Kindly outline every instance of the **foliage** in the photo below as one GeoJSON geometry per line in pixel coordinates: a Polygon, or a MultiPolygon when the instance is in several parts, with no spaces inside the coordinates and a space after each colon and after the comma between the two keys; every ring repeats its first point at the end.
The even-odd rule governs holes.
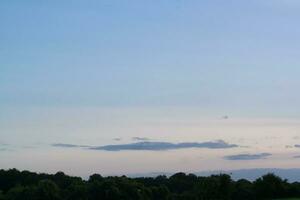
{"type": "Polygon", "coordinates": [[[225,174],[214,175],[207,177],[199,177],[193,174],[177,173],[170,177],[160,176],[153,178],[148,177],[134,178],[129,178],[125,176],[119,177],[103,177],[97,174],[91,175],[88,181],[78,177],[73,177],[66,175],[61,171],[53,175],[32,173],[28,171],[19,171],[15,169],[9,170],[0,170],[0,200],[100,200],[116,200],[120,199],[125,200],[212,200],[253,200],[276,199],[292,197],[300,197],[300,182],[290,183],[273,174],[264,175],[253,182],[243,179],[236,181],[232,180],[230,176],[225,174]]]}

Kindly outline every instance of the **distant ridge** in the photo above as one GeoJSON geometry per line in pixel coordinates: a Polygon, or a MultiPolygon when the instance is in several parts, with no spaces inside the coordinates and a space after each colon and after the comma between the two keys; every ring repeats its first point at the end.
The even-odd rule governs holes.
{"type": "MultiPolygon", "coordinates": [[[[210,175],[223,173],[231,175],[232,179],[236,180],[241,179],[246,179],[252,181],[268,173],[273,173],[280,177],[284,179],[286,179],[290,182],[300,182],[300,168],[292,168],[288,169],[278,168],[251,168],[253,169],[248,169],[228,170],[220,170],[197,172],[186,172],[188,173],[192,173],[199,176],[210,176],[210,175]]],[[[149,173],[133,174],[128,176],[135,177],[153,177],[161,175],[171,176],[175,173],[163,172],[154,172],[153,173],[149,173]]]]}
{"type": "Polygon", "coordinates": [[[288,179],[289,182],[300,182],[300,168],[292,168],[288,169],[278,168],[255,168],[251,169],[246,169],[218,171],[210,171],[200,172],[194,173],[200,176],[208,176],[214,174],[224,173],[229,174],[231,175],[232,179],[236,180],[241,179],[245,179],[253,181],[254,180],[268,173],[273,173],[280,177],[284,179],[288,179]]]}

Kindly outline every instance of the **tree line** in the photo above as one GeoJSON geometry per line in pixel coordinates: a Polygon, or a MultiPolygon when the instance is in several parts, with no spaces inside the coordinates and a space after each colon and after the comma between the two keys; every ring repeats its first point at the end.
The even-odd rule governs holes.
{"type": "Polygon", "coordinates": [[[42,174],[26,171],[20,171],[16,169],[10,169],[8,170],[0,170],[0,200],[119,200],[214,200],[259,200],[294,197],[300,197],[300,182],[290,183],[273,174],[267,174],[252,182],[244,179],[233,181],[230,175],[224,174],[214,175],[207,177],[201,177],[193,174],[177,173],[169,177],[163,176],[152,177],[130,178],[125,176],[117,177],[104,177],[98,174],[91,175],[87,181],[79,177],[66,176],[62,171],[52,175],[48,174],[42,174]]]}

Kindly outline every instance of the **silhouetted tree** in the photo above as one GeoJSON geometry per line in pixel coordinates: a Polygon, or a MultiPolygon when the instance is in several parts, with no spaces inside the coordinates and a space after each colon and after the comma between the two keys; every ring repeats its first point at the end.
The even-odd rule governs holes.
{"type": "Polygon", "coordinates": [[[97,174],[94,174],[89,177],[89,182],[97,181],[101,181],[99,182],[103,181],[103,177],[101,175],[97,174]]]}
{"type": "Polygon", "coordinates": [[[247,200],[254,200],[255,198],[254,190],[253,189],[253,185],[250,181],[243,179],[236,181],[233,193],[233,200],[242,200],[240,199],[247,200]]]}
{"type": "Polygon", "coordinates": [[[0,191],[0,200],[4,200],[5,197],[2,191],[0,191]]]}
{"type": "Polygon", "coordinates": [[[271,198],[278,198],[285,197],[286,192],[284,186],[286,181],[284,181],[279,177],[271,173],[266,175],[265,175],[258,179],[254,182],[254,187],[257,198],[263,199],[266,198],[266,199],[271,198]]]}
{"type": "Polygon", "coordinates": [[[60,199],[59,194],[59,189],[55,183],[53,181],[49,180],[43,180],[38,183],[36,191],[36,196],[38,200],[58,200],[60,199]]]}
{"type": "Polygon", "coordinates": [[[160,176],[153,178],[149,177],[139,178],[129,178],[125,176],[119,177],[103,177],[98,174],[94,174],[89,177],[88,182],[78,177],[67,176],[63,172],[59,172],[53,175],[45,174],[39,174],[26,171],[21,172],[15,169],[9,170],[0,170],[0,200],[119,200],[209,200],[261,200],[294,197],[300,197],[300,182],[290,183],[273,174],[269,174],[265,175],[253,182],[243,179],[234,182],[229,175],[224,174],[214,175],[207,177],[198,177],[193,174],[177,173],[170,177],[160,176]]]}

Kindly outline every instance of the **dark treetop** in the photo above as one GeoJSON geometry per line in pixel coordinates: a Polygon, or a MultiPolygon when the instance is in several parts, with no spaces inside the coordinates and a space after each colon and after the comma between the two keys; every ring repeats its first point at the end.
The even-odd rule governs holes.
{"type": "Polygon", "coordinates": [[[214,175],[207,177],[201,177],[191,174],[178,173],[169,177],[163,176],[158,176],[154,178],[147,177],[135,178],[129,178],[125,176],[119,177],[103,177],[98,174],[91,175],[88,180],[84,180],[78,177],[73,177],[66,175],[61,171],[53,175],[45,174],[39,174],[27,171],[19,171],[14,168],[9,170],[0,170],[0,200],[119,200],[180,200],[253,200],[296,197],[300,197],[300,183],[296,182],[290,183],[273,174],[267,174],[252,182],[244,179],[236,181],[232,180],[230,176],[225,174],[214,175]]]}

